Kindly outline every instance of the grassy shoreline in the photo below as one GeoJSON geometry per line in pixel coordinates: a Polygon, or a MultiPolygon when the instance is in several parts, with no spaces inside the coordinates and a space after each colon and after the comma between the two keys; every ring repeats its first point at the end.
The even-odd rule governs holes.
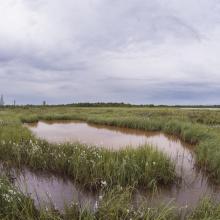
{"type": "MultiPolygon", "coordinates": [[[[168,110],[164,109],[157,110],[144,108],[135,109],[131,108],[101,108],[43,107],[42,108],[12,109],[0,109],[0,160],[7,161],[19,167],[26,166],[34,170],[43,170],[56,173],[70,177],[81,185],[90,189],[95,189],[105,192],[105,196],[95,214],[88,211],[79,209],[79,207],[74,206],[67,210],[63,215],[53,210],[48,212],[44,210],[36,210],[30,200],[22,200],[22,210],[15,209],[16,205],[12,203],[8,209],[15,210],[10,217],[5,210],[0,210],[0,217],[3,219],[49,219],[53,220],[84,219],[145,219],[166,220],[171,219],[175,220],[180,219],[180,212],[174,207],[170,206],[151,209],[145,204],[141,211],[130,206],[130,196],[132,192],[131,188],[134,187],[144,186],[150,188],[167,184],[172,184],[176,177],[173,165],[168,158],[161,153],[147,146],[144,146],[137,149],[126,149],[115,152],[104,149],[99,149],[78,143],[72,144],[51,144],[45,141],[39,140],[31,134],[29,130],[23,126],[24,122],[35,122],[41,120],[79,120],[91,123],[121,127],[131,128],[149,131],[160,131],[170,135],[174,135],[186,142],[195,145],[196,162],[199,167],[205,170],[210,177],[217,183],[220,183],[220,137],[217,129],[207,126],[213,123],[220,121],[220,117],[215,112],[209,119],[210,113],[206,116],[202,113],[194,119],[195,112],[191,111],[185,113],[182,111],[171,109],[168,110]],[[119,185],[123,187],[121,192],[116,190],[119,185]],[[197,122],[204,116],[202,124],[197,122]],[[128,215],[127,209],[131,210],[128,215]]],[[[220,219],[220,206],[210,200],[205,199],[197,209],[193,210],[191,214],[187,214],[184,219],[190,220],[205,219],[220,219]]],[[[0,202],[3,197],[0,190],[0,202]]],[[[6,185],[11,185],[7,181],[6,185]]]]}
{"type": "Polygon", "coordinates": [[[87,188],[96,189],[107,186],[112,187],[116,185],[127,186],[133,186],[150,188],[161,185],[168,185],[174,182],[176,178],[174,164],[162,153],[148,146],[142,146],[137,149],[127,148],[117,151],[113,151],[103,148],[99,148],[78,143],[54,144],[35,138],[27,128],[18,123],[17,125],[9,123],[4,122],[0,126],[0,160],[9,162],[16,166],[26,166],[34,170],[42,170],[55,173],[66,176],[87,188]]]}
{"type": "Polygon", "coordinates": [[[219,111],[205,111],[165,109],[147,108],[104,108],[54,107],[41,107],[33,108],[5,108],[0,111],[0,118],[1,114],[10,121],[11,121],[10,117],[18,123],[25,123],[36,122],[40,120],[45,120],[49,121],[54,120],[79,120],[97,124],[131,128],[149,131],[161,131],[168,134],[177,136],[182,140],[188,143],[196,145],[195,149],[197,166],[205,171],[212,180],[217,183],[220,183],[220,154],[217,152],[220,152],[220,138],[217,130],[204,124],[195,123],[192,119],[198,111],[199,116],[197,116],[200,122],[201,117],[205,118],[205,114],[212,119],[210,123],[216,122],[220,121],[220,115],[219,111]]]}
{"type": "Polygon", "coordinates": [[[97,205],[93,211],[85,208],[81,208],[78,204],[73,203],[68,207],[66,207],[63,213],[60,213],[56,210],[54,210],[53,205],[44,209],[36,209],[32,200],[20,192],[4,177],[0,177],[0,218],[7,220],[13,220],[17,219],[22,220],[67,220],[79,220],[77,219],[86,220],[92,220],[121,219],[125,220],[134,219],[152,219],[157,220],[164,219],[173,219],[177,215],[173,212],[174,208],[169,206],[164,206],[157,208],[150,208],[145,204],[144,204],[137,208],[134,207],[131,202],[132,193],[133,189],[128,187],[128,188],[115,187],[115,188],[104,193],[102,197],[101,196],[97,202],[97,205]]]}
{"type": "Polygon", "coordinates": [[[191,122],[185,120],[175,118],[173,119],[168,117],[168,118],[162,116],[158,117],[149,117],[126,115],[121,118],[120,112],[116,115],[111,116],[110,108],[105,117],[98,114],[94,114],[95,111],[93,110],[93,114],[89,114],[88,109],[83,112],[79,112],[70,114],[69,113],[61,114],[56,113],[52,114],[43,114],[39,115],[35,114],[31,114],[26,116],[21,116],[20,120],[24,123],[36,122],[40,120],[50,121],[53,120],[79,120],[87,122],[96,124],[112,126],[129,128],[142,130],[149,131],[160,131],[170,135],[173,135],[179,138],[183,141],[187,143],[195,145],[196,162],[198,167],[206,172],[210,179],[216,183],[220,183],[220,154],[217,152],[220,152],[220,138],[215,130],[205,125],[191,122]]]}
{"type": "Polygon", "coordinates": [[[80,207],[77,203],[72,203],[61,213],[53,207],[52,203],[50,207],[44,208],[36,208],[32,199],[22,193],[8,181],[6,177],[0,175],[0,219],[9,220],[76,220],[104,220],[108,219],[139,220],[145,219],[146,220],[177,220],[181,219],[190,220],[196,220],[200,219],[207,220],[214,220],[220,218],[220,205],[207,198],[203,199],[197,207],[189,212],[185,207],[179,208],[174,207],[171,203],[165,204],[155,208],[150,207],[145,201],[137,207],[132,204],[132,194],[134,189],[130,187],[124,188],[117,186],[110,190],[104,191],[97,201],[96,207],[92,210],[80,207]]]}

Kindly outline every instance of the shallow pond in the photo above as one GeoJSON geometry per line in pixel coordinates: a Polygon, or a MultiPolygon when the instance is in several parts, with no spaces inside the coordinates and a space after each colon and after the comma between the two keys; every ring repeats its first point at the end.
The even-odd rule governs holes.
{"type": "MultiPolygon", "coordinates": [[[[219,187],[213,186],[202,172],[196,169],[193,150],[194,146],[187,145],[176,138],[157,132],[151,132],[139,131],[132,129],[109,127],[111,126],[101,126],[93,125],[83,122],[78,122],[74,121],[66,122],[39,122],[35,124],[27,124],[28,127],[37,137],[45,139],[51,142],[74,142],[79,141],[91,145],[95,145],[98,147],[106,147],[115,150],[128,146],[137,147],[144,144],[149,144],[168,155],[176,165],[176,173],[183,178],[180,184],[175,184],[171,187],[168,188],[158,189],[157,193],[152,196],[152,194],[146,191],[140,191],[136,197],[143,196],[148,199],[150,199],[150,204],[154,205],[172,200],[179,207],[187,206],[192,207],[196,206],[201,198],[205,196],[212,196],[219,200],[220,198],[220,191],[219,187]]],[[[18,176],[16,181],[20,188],[25,189],[30,191],[33,198],[39,200],[40,202],[46,199],[45,197],[46,193],[51,195],[51,201],[57,205],[61,209],[64,203],[68,204],[72,199],[83,206],[89,202],[91,208],[99,196],[82,191],[72,183],[70,181],[52,176],[37,175],[25,170],[24,174],[18,176]]]]}
{"type": "Polygon", "coordinates": [[[50,207],[51,205],[56,209],[62,211],[65,209],[65,206],[69,206],[72,203],[78,203],[82,207],[86,207],[90,209],[94,209],[96,201],[98,200],[98,195],[88,191],[85,191],[81,188],[66,178],[64,178],[46,173],[38,172],[33,172],[26,168],[18,169],[6,166],[1,163],[0,166],[0,173],[2,173],[9,177],[12,182],[19,190],[25,194],[30,196],[34,200],[36,207],[50,207]]]}

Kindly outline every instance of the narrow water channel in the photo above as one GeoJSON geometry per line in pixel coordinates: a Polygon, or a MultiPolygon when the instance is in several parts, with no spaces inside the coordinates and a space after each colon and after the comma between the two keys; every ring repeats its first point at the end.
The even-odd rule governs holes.
{"type": "MultiPolygon", "coordinates": [[[[180,207],[186,206],[191,207],[195,207],[203,196],[210,196],[215,197],[216,200],[220,200],[220,188],[210,184],[205,174],[195,168],[195,156],[193,152],[194,146],[189,145],[182,142],[178,139],[158,132],[148,132],[131,129],[92,125],[84,122],[78,122],[74,121],[66,122],[40,122],[27,125],[28,127],[37,137],[45,139],[50,142],[54,142],[59,143],[68,141],[69,142],[75,142],[77,141],[91,145],[95,145],[98,147],[106,147],[115,150],[128,146],[137,147],[144,144],[149,144],[168,155],[176,165],[176,171],[177,175],[181,176],[182,180],[180,184],[175,184],[171,187],[167,188],[158,189],[157,193],[152,196],[148,191],[140,191],[139,195],[151,200],[151,204],[165,203],[172,200],[174,204],[180,207]]],[[[26,170],[23,175],[18,176],[17,181],[19,187],[31,193],[36,201],[36,194],[39,202],[46,200],[45,195],[50,195],[51,201],[53,201],[60,209],[64,203],[68,204],[72,200],[83,205],[88,204],[94,204],[98,196],[83,192],[69,181],[54,177],[47,176],[38,176],[26,170]]]]}
{"type": "Polygon", "coordinates": [[[67,178],[53,175],[47,173],[39,172],[32,172],[26,168],[19,169],[8,167],[1,163],[0,166],[0,173],[1,173],[9,177],[12,182],[19,190],[25,194],[30,196],[34,201],[36,206],[40,208],[41,207],[52,207],[58,210],[63,211],[65,208],[65,206],[68,206],[73,203],[78,204],[82,207],[89,208],[87,209],[94,210],[95,204],[98,199],[98,194],[97,194],[84,190],[69,180],[67,178]]]}

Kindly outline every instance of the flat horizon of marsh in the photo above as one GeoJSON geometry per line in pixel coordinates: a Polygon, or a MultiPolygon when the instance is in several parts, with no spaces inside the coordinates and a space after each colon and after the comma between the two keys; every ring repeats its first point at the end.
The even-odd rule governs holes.
{"type": "MultiPolygon", "coordinates": [[[[136,198],[144,196],[156,208],[159,201],[169,202],[173,199],[179,207],[187,206],[190,210],[199,205],[200,200],[207,196],[213,198],[215,202],[219,203],[218,168],[216,164],[219,158],[217,152],[219,139],[217,126],[220,121],[219,111],[180,109],[137,108],[107,107],[97,108],[51,107],[39,108],[4,108],[0,113],[0,118],[2,122],[0,126],[0,160],[20,168],[24,166],[30,169],[33,176],[35,171],[45,171],[67,177],[72,181],[88,189],[100,190],[105,194],[118,185],[122,185],[124,189],[128,187],[133,187],[137,190],[145,186],[148,190],[140,190],[136,198]],[[149,197],[151,189],[154,191],[153,199],[149,197]],[[176,181],[178,176],[182,177],[182,181],[176,181]],[[33,126],[22,123],[34,123],[33,126]],[[129,149],[122,147],[130,145],[129,149]],[[170,187],[164,187],[167,183],[170,187]],[[142,147],[146,145],[151,147],[142,147]]],[[[37,183],[37,178],[31,178],[37,183]]],[[[71,188],[67,194],[71,195],[71,188]]]]}

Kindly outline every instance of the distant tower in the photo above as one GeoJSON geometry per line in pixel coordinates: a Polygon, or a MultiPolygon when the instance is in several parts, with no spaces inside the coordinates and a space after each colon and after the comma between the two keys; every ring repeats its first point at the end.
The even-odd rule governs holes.
{"type": "Polygon", "coordinates": [[[14,100],[13,105],[16,106],[16,100],[14,100]]]}
{"type": "Polygon", "coordinates": [[[0,100],[0,106],[4,106],[4,99],[3,95],[1,95],[0,100]]]}
{"type": "Polygon", "coordinates": [[[43,106],[46,106],[46,101],[43,101],[43,106]]]}

